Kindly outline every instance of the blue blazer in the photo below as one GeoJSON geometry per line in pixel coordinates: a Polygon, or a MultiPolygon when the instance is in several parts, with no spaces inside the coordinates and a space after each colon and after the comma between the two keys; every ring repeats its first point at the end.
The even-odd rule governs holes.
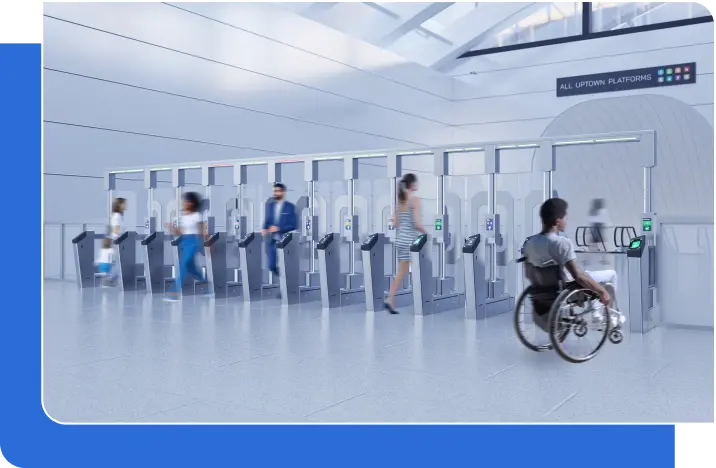
{"type": "Polygon", "coordinates": [[[281,209],[280,219],[274,221],[275,201],[271,201],[266,204],[265,220],[263,225],[263,229],[268,229],[272,226],[278,226],[280,235],[297,229],[297,225],[296,212],[295,205],[284,199],[281,209]]]}

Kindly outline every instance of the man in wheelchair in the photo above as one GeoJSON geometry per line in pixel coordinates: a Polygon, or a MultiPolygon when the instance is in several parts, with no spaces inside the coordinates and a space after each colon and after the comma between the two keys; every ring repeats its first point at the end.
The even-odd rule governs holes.
{"type": "Polygon", "coordinates": [[[578,264],[571,239],[557,234],[565,231],[568,205],[566,201],[558,198],[553,198],[544,202],[539,210],[543,227],[540,233],[527,239],[523,247],[523,254],[525,258],[525,274],[533,285],[542,288],[544,296],[541,301],[538,293],[532,297],[535,308],[535,321],[543,330],[548,331],[547,317],[551,303],[556,297],[551,297],[556,291],[555,285],[560,280],[567,282],[574,281],[582,287],[594,291],[603,305],[593,312],[592,319],[599,323],[605,323],[606,317],[610,316],[611,328],[617,328],[625,319],[616,309],[616,295],[617,275],[614,270],[583,271],[578,264]],[[614,309],[609,308],[614,302],[614,309]]]}

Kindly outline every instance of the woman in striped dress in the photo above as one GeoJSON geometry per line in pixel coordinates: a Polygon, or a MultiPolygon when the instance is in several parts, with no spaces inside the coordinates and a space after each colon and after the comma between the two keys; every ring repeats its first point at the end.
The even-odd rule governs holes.
{"type": "Polygon", "coordinates": [[[413,173],[408,173],[401,178],[398,194],[398,201],[393,218],[397,232],[396,240],[397,256],[399,263],[398,271],[391,286],[389,296],[383,306],[392,314],[398,314],[394,307],[394,300],[398,285],[402,283],[403,279],[408,272],[410,264],[410,246],[418,235],[426,232],[420,223],[420,199],[413,194],[418,190],[417,178],[413,173]]]}

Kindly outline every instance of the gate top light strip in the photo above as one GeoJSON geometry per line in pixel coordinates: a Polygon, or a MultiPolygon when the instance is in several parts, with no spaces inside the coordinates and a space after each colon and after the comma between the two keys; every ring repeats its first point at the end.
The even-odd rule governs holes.
{"type": "Polygon", "coordinates": [[[380,157],[384,157],[387,155],[384,153],[373,153],[371,154],[362,154],[351,156],[354,158],[369,158],[380,157]]]}
{"type": "Polygon", "coordinates": [[[132,173],[139,173],[144,172],[144,169],[128,169],[126,170],[119,170],[109,171],[109,174],[113,174],[132,173]]]}
{"type": "Polygon", "coordinates": [[[444,151],[447,153],[470,152],[477,151],[484,151],[484,147],[471,147],[467,148],[449,148],[444,151]]]}
{"type": "Polygon", "coordinates": [[[587,140],[560,141],[555,141],[552,145],[557,146],[578,145],[585,144],[612,143],[615,142],[629,142],[631,141],[636,142],[640,141],[640,137],[636,136],[634,137],[606,138],[593,139],[587,140]]]}
{"type": "Polygon", "coordinates": [[[326,157],[319,157],[311,158],[312,161],[322,161],[339,160],[343,160],[344,158],[340,156],[328,156],[326,157]]]}
{"type": "Polygon", "coordinates": [[[159,167],[157,168],[151,168],[148,170],[153,171],[168,171],[172,169],[171,167],[159,167]]]}
{"type": "Polygon", "coordinates": [[[407,151],[396,153],[396,156],[400,156],[419,155],[426,155],[433,154],[433,150],[417,150],[415,151],[407,151]]]}

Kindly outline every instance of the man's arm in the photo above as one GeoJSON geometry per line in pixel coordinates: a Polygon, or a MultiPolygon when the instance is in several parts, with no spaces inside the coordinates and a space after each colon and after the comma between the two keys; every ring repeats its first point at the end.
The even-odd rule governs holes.
{"type": "Polygon", "coordinates": [[[609,294],[603,286],[592,278],[577,264],[576,260],[570,260],[565,265],[565,267],[575,281],[583,287],[595,291],[599,296],[601,302],[607,307],[610,305],[610,298],[609,294]]]}
{"type": "Polygon", "coordinates": [[[610,297],[607,291],[602,285],[595,281],[577,264],[576,257],[571,240],[565,239],[557,245],[557,249],[552,252],[552,258],[560,264],[564,266],[577,283],[583,287],[595,291],[599,296],[600,301],[608,308],[610,301],[610,297]]]}
{"type": "Polygon", "coordinates": [[[296,230],[297,227],[296,212],[295,206],[289,202],[285,202],[284,210],[288,210],[288,213],[285,213],[281,220],[285,219],[285,221],[281,227],[281,234],[296,230]]]}

